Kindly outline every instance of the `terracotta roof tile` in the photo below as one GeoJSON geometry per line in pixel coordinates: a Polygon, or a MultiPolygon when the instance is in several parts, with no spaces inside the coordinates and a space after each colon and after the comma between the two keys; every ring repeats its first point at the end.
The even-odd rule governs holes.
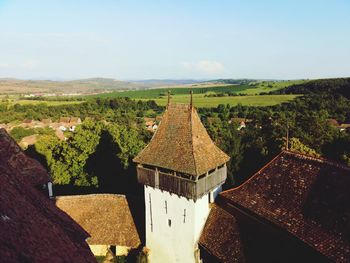
{"type": "Polygon", "coordinates": [[[287,231],[333,261],[340,262],[349,262],[350,258],[350,168],[325,160],[284,151],[245,183],[239,187],[220,194],[228,203],[242,207],[287,231]]]}
{"type": "Polygon", "coordinates": [[[1,164],[9,167],[9,169],[14,169],[22,176],[20,177],[26,178],[27,182],[33,185],[37,185],[47,183],[49,180],[46,170],[35,160],[26,156],[19,146],[8,134],[4,129],[0,129],[0,160],[1,164]]]}
{"type": "Polygon", "coordinates": [[[34,185],[48,181],[48,176],[39,163],[29,158],[14,145],[12,140],[6,132],[0,129],[0,261],[9,263],[16,262],[75,262],[79,263],[88,262],[96,262],[85,240],[89,235],[67,215],[63,211],[59,210],[51,200],[37,189],[34,185]]]}
{"type": "Polygon", "coordinates": [[[146,164],[192,175],[201,175],[212,169],[225,163],[229,160],[229,157],[214,144],[203,125],[195,109],[189,105],[185,104],[174,104],[170,103],[167,108],[162,118],[161,122],[150,143],[133,159],[137,163],[146,164]]]}
{"type": "Polygon", "coordinates": [[[244,252],[238,227],[236,220],[234,216],[227,212],[222,208],[215,204],[211,210],[201,235],[199,242],[199,244],[211,254],[222,262],[237,262],[241,263],[245,262],[244,252]]]}

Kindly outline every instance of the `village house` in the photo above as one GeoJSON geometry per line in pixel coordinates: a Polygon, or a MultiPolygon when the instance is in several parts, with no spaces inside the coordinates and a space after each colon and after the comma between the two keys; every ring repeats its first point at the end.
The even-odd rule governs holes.
{"type": "Polygon", "coordinates": [[[52,193],[51,184],[48,174],[45,170],[37,161],[26,156],[17,144],[7,133],[4,129],[0,129],[0,262],[13,263],[31,262],[35,263],[54,262],[62,262],[92,263],[96,261],[85,240],[89,237],[88,233],[85,231],[65,213],[56,207],[54,203],[49,197],[52,193]]]}
{"type": "Polygon", "coordinates": [[[329,124],[330,125],[335,128],[336,128],[340,131],[342,132],[348,130],[346,129],[350,129],[350,124],[348,123],[342,123],[340,124],[337,120],[333,119],[329,119],[327,120],[329,124]]]}
{"type": "Polygon", "coordinates": [[[21,125],[23,128],[31,128],[33,125],[34,120],[29,119],[25,119],[25,121],[24,119],[21,125]]]}
{"type": "Polygon", "coordinates": [[[158,122],[155,118],[151,118],[145,117],[144,118],[146,129],[152,132],[156,131],[157,130],[159,121],[158,122]]]}
{"type": "Polygon", "coordinates": [[[88,243],[92,252],[96,256],[105,256],[110,249],[116,256],[127,255],[130,250],[138,248],[141,244],[141,242],[129,205],[127,198],[123,195],[109,194],[91,194],[89,195],[63,196],[56,197],[56,205],[70,216],[82,227],[88,232],[91,237],[88,239],[88,243]]]}
{"type": "Polygon", "coordinates": [[[237,130],[240,131],[240,130],[245,128],[247,127],[247,123],[253,122],[252,121],[251,119],[235,117],[229,120],[229,124],[233,123],[238,125],[238,126],[237,130]]]}
{"type": "Polygon", "coordinates": [[[342,123],[344,124],[340,124],[338,127],[339,130],[341,131],[345,131],[349,129],[350,129],[350,124],[346,123],[342,123]]]}
{"type": "Polygon", "coordinates": [[[34,134],[35,135],[30,135],[23,138],[21,140],[19,143],[19,145],[20,145],[22,149],[26,149],[29,147],[27,146],[34,145],[37,141],[38,135],[34,134]]]}
{"type": "Polygon", "coordinates": [[[334,127],[338,127],[339,126],[339,122],[335,119],[327,119],[328,124],[334,127]]]}
{"type": "Polygon", "coordinates": [[[78,124],[82,124],[80,123],[82,122],[80,118],[76,117],[60,117],[60,118],[58,122],[63,126],[67,127],[67,128],[78,125],[78,124]]]}

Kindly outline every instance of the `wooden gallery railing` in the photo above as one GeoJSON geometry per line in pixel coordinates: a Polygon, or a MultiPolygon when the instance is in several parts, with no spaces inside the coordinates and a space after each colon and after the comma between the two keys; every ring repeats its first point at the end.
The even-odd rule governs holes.
{"type": "Polygon", "coordinates": [[[190,198],[195,200],[206,194],[213,189],[218,186],[224,183],[226,179],[226,166],[217,169],[203,177],[197,180],[192,180],[185,178],[174,175],[176,174],[165,173],[158,171],[138,166],[137,169],[138,182],[149,186],[180,195],[185,197],[190,198]]]}

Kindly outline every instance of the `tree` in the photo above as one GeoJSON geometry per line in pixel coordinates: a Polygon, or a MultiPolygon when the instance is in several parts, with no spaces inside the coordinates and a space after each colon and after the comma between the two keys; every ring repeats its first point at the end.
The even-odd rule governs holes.
{"type": "Polygon", "coordinates": [[[294,138],[294,137],[289,140],[289,149],[292,151],[304,154],[311,156],[317,157],[321,156],[315,150],[309,147],[304,144],[297,138],[294,138]]]}

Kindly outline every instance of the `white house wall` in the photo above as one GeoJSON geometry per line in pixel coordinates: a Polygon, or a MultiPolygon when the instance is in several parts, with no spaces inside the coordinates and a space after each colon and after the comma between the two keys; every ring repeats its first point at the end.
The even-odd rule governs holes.
{"type": "Polygon", "coordinates": [[[105,256],[110,246],[108,245],[89,245],[90,249],[95,256],[105,256]]]}

